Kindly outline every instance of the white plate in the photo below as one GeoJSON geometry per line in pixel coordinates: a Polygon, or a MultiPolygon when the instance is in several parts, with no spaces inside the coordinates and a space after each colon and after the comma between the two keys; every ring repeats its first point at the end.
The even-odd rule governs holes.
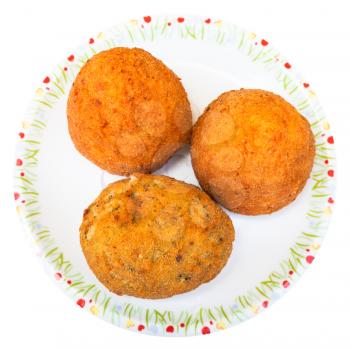
{"type": "MultiPolygon", "coordinates": [[[[292,63],[288,61],[263,38],[230,24],[211,18],[171,16],[146,16],[116,26],[92,38],[87,38],[84,45],[73,52],[68,52],[65,59],[43,80],[27,113],[20,132],[16,156],[15,177],[15,198],[20,216],[25,226],[35,238],[40,253],[50,275],[57,283],[79,306],[116,325],[149,334],[179,336],[209,333],[235,325],[266,309],[290,288],[313,260],[327,229],[334,199],[334,172],[335,160],[333,138],[326,120],[310,85],[296,72],[292,63]],[[104,172],[84,158],[75,149],[67,131],[66,104],[67,96],[75,76],[85,61],[95,53],[115,46],[142,47],[164,62],[181,78],[190,99],[195,119],[199,116],[207,104],[224,91],[242,88],[260,88],[272,91],[282,96],[291,103],[309,120],[316,138],[317,153],[311,177],[303,191],[293,203],[273,214],[253,217],[238,215],[226,211],[232,219],[237,233],[233,252],[226,266],[214,280],[188,293],[161,300],[148,300],[112,294],[99,282],[88,267],[79,245],[79,229],[83,211],[107,184],[120,178],[104,172]]],[[[183,149],[157,172],[198,185],[191,166],[188,149],[183,149]]]]}

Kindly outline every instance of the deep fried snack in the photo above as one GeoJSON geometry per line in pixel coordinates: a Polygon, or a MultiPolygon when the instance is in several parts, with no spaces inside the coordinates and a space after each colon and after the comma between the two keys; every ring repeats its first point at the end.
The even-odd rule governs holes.
{"type": "Polygon", "coordinates": [[[137,48],[125,48],[119,47],[96,54],[83,66],[75,80],[69,95],[67,109],[69,131],[74,144],[81,154],[101,168],[113,174],[128,175],[134,172],[151,172],[161,167],[173,154],[177,150],[185,144],[189,143],[192,124],[192,115],[189,102],[185,91],[178,77],[163,63],[144,50],[137,48]]]}
{"type": "Polygon", "coordinates": [[[80,228],[80,239],[83,252],[90,267],[100,281],[110,290],[119,295],[130,295],[138,297],[155,299],[168,297],[189,291],[213,279],[225,265],[231,253],[234,234],[232,222],[222,209],[197,187],[165,176],[136,174],[130,178],[112,183],[104,189],[95,201],[85,210],[82,224],[80,228]]]}
{"type": "Polygon", "coordinates": [[[208,106],[193,128],[191,152],[193,169],[202,188],[223,206],[232,211],[248,215],[254,215],[271,213],[287,205],[294,200],[303,188],[311,172],[315,155],[315,144],[314,137],[308,122],[296,109],[281,97],[270,92],[262,90],[241,89],[227,92],[221,95],[208,106]]]}

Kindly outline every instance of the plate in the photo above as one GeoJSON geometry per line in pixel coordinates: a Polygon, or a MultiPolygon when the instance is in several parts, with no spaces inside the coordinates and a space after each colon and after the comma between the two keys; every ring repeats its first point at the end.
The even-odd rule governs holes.
{"type": "MultiPolygon", "coordinates": [[[[314,259],[328,226],[334,202],[335,172],[334,138],[310,83],[295,70],[293,62],[288,60],[264,38],[219,19],[189,16],[151,16],[147,15],[118,25],[85,40],[82,46],[65,54],[65,58],[46,75],[38,86],[19,133],[15,163],[15,202],[23,225],[34,238],[38,253],[52,279],[81,308],[120,327],[147,334],[170,336],[204,335],[236,325],[267,309],[291,288],[314,259]],[[76,152],[68,133],[66,113],[67,96],[73,80],[84,63],[96,53],[116,46],[142,47],[164,62],[181,78],[189,97],[195,120],[207,104],[224,91],[242,88],[260,88],[272,91],[282,96],[292,104],[309,120],[316,139],[317,154],[311,176],[304,190],[293,203],[273,214],[251,217],[227,212],[233,221],[237,234],[233,252],[226,266],[215,279],[190,292],[161,300],[148,300],[111,294],[96,278],[86,263],[79,244],[79,229],[83,211],[107,184],[121,178],[104,172],[76,152]]],[[[157,172],[198,185],[191,166],[188,149],[182,149],[164,166],[157,172]]]]}

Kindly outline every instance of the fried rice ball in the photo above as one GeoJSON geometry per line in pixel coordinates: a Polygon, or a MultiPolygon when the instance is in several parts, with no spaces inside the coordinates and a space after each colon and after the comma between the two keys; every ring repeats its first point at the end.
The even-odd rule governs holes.
{"type": "Polygon", "coordinates": [[[189,291],[213,279],[225,265],[231,253],[234,236],[234,229],[231,221],[221,208],[197,187],[165,176],[141,174],[136,174],[129,178],[115,182],[106,187],[92,204],[85,211],[80,230],[80,239],[83,252],[90,267],[100,281],[111,291],[119,295],[127,295],[153,299],[164,298],[189,291]]]}
{"type": "Polygon", "coordinates": [[[315,154],[315,140],[308,121],[290,104],[281,97],[270,92],[262,90],[246,89],[228,91],[221,95],[208,106],[195,125],[193,130],[191,151],[192,163],[196,176],[203,189],[222,205],[233,212],[249,215],[269,214],[291,203],[302,190],[312,170],[315,154]]]}
{"type": "Polygon", "coordinates": [[[163,63],[144,50],[137,48],[128,48],[118,47],[96,54],[83,66],[76,78],[70,92],[67,106],[68,124],[69,132],[77,150],[84,156],[101,168],[113,174],[128,175],[134,172],[150,172],[159,168],[171,157],[173,153],[185,144],[189,143],[192,124],[192,115],[187,95],[178,77],[163,63]]]}

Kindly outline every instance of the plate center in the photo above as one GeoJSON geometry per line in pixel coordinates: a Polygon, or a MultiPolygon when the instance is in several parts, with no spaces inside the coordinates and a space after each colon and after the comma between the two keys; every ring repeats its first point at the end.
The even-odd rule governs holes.
{"type": "MultiPolygon", "coordinates": [[[[161,300],[145,300],[132,297],[112,295],[113,301],[118,304],[128,302],[148,308],[165,309],[175,311],[193,308],[232,304],[235,297],[246,292],[268,276],[289,253],[289,249],[306,223],[305,213],[309,203],[310,183],[296,201],[284,209],[271,215],[250,217],[228,213],[233,221],[236,232],[236,239],[231,257],[222,272],[213,280],[188,293],[161,300]]],[[[79,154],[75,149],[68,133],[66,115],[66,95],[46,114],[49,126],[46,130],[40,155],[38,188],[42,210],[42,223],[49,227],[58,245],[64,252],[65,258],[70,260],[76,269],[84,274],[87,282],[95,283],[107,292],[88,267],[80,248],[79,237],[79,228],[84,210],[97,196],[105,185],[122,177],[111,175],[102,171],[79,154]]],[[[240,53],[230,47],[213,45],[205,42],[198,43],[175,40],[160,41],[156,43],[139,45],[164,61],[182,80],[190,100],[195,120],[208,104],[224,91],[246,87],[264,88],[283,95],[284,91],[266,71],[253,64],[240,53]]],[[[184,147],[164,166],[157,173],[198,185],[192,169],[188,148],[184,147]]]]}

